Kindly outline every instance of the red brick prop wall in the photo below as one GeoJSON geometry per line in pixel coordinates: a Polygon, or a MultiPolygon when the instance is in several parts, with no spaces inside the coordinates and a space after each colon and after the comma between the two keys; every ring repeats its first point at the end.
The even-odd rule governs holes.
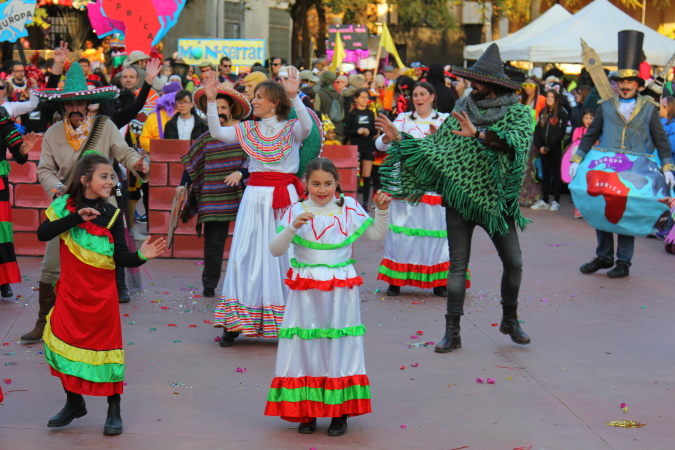
{"type": "MultiPolygon", "coordinates": [[[[22,166],[10,160],[11,169],[10,178],[10,203],[12,210],[14,226],[14,242],[17,255],[26,256],[40,256],[44,254],[45,243],[38,241],[36,234],[39,224],[45,220],[44,210],[50,205],[51,201],[37,180],[37,167],[40,155],[40,150],[29,153],[29,160],[22,166]]],[[[167,236],[171,206],[176,188],[179,184],[184,168],[180,158],[189,151],[190,142],[179,140],[151,140],[151,146],[149,216],[149,233],[154,236],[167,236]]],[[[329,158],[335,163],[341,177],[340,182],[345,194],[355,198],[357,183],[356,177],[358,162],[356,146],[325,146],[322,156],[329,158]]],[[[187,223],[180,221],[174,236],[174,247],[166,251],[162,257],[171,258],[203,258],[203,239],[196,236],[196,217],[187,223]]],[[[235,222],[230,222],[229,238],[226,243],[225,258],[229,257],[229,250],[235,222]]]]}
{"type": "MultiPolygon", "coordinates": [[[[43,256],[46,243],[38,241],[36,231],[41,222],[47,219],[43,212],[51,205],[51,200],[37,180],[37,167],[40,156],[40,149],[30,153],[28,160],[25,164],[21,165],[11,160],[12,156],[9,152],[6,158],[10,161],[11,171],[9,176],[10,184],[10,204],[12,212],[15,250],[16,254],[22,256],[43,256]]],[[[41,149],[41,141],[34,148],[41,149]]]]}
{"type": "Polygon", "coordinates": [[[357,188],[358,149],[358,146],[346,145],[325,145],[321,156],[331,159],[336,166],[340,175],[340,184],[343,190],[344,194],[356,198],[357,188]]]}

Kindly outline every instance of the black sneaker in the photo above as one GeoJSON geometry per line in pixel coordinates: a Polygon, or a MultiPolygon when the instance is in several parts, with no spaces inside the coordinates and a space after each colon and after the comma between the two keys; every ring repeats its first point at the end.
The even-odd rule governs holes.
{"type": "Polygon", "coordinates": [[[215,297],[215,290],[212,288],[204,288],[203,293],[203,297],[205,297],[210,298],[215,297]]]}
{"type": "Polygon", "coordinates": [[[596,272],[601,269],[612,268],[614,264],[613,261],[609,261],[596,257],[590,262],[582,265],[580,268],[581,273],[586,274],[591,274],[596,272]]]}
{"type": "Polygon", "coordinates": [[[607,272],[607,276],[610,278],[620,278],[625,277],[629,275],[629,265],[624,261],[619,260],[614,268],[607,272]]]}

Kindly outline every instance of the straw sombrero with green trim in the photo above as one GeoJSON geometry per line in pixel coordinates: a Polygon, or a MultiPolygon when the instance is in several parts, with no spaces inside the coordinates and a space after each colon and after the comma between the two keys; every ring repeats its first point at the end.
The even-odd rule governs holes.
{"type": "Polygon", "coordinates": [[[462,78],[487,84],[494,84],[518,91],[521,87],[521,83],[513,81],[507,77],[504,71],[504,67],[497,44],[492,43],[471,68],[467,68],[456,66],[451,66],[451,73],[462,78]]]}
{"type": "Polygon", "coordinates": [[[60,101],[87,100],[92,101],[113,99],[119,92],[117,88],[113,86],[107,86],[99,88],[89,89],[88,88],[84,74],[80,64],[76,63],[72,63],[65,77],[63,89],[34,89],[35,95],[45,100],[60,101]]]}
{"type": "MultiPolygon", "coordinates": [[[[223,84],[218,84],[218,96],[228,96],[233,100],[233,104],[231,114],[233,119],[238,120],[245,120],[250,115],[252,108],[248,99],[242,94],[236,90],[223,84]]],[[[202,112],[206,113],[207,107],[207,102],[204,87],[200,86],[194,91],[194,98],[195,104],[202,112]]]]}

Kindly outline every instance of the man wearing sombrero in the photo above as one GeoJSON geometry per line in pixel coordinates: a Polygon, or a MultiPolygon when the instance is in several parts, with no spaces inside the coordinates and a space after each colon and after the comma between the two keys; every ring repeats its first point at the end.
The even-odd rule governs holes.
{"type": "Polygon", "coordinates": [[[518,297],[522,275],[522,259],[516,226],[522,229],[529,221],[521,215],[518,202],[526,161],[532,139],[532,117],[528,108],[519,103],[516,93],[521,83],[511,81],[505,74],[497,45],[493,43],[470,69],[452,66],[452,73],[471,82],[472,94],[458,101],[450,117],[441,125],[436,133],[421,139],[403,136],[383,119],[377,122],[388,140],[397,141],[389,148],[388,155],[380,171],[384,190],[396,198],[416,203],[426,191],[434,191],[440,194],[446,207],[447,235],[450,253],[450,262],[445,336],[435,347],[436,352],[445,353],[461,347],[460,326],[466,289],[466,273],[469,263],[472,234],[477,225],[488,232],[503,263],[501,290],[503,313],[500,330],[518,344],[530,344],[530,339],[520,326],[517,317],[518,297]]]}
{"type": "MultiPolygon", "coordinates": [[[[181,157],[192,187],[188,193],[186,203],[180,216],[185,223],[197,214],[197,234],[204,237],[204,269],[202,273],[203,297],[213,297],[221,276],[224,250],[229,231],[229,223],[236,219],[244,188],[241,182],[244,177],[248,177],[248,172],[243,166],[248,157],[239,144],[227,144],[215,139],[207,132],[194,142],[187,155],[181,157]]],[[[219,84],[216,103],[222,126],[232,126],[247,118],[251,112],[251,106],[247,98],[242,94],[223,84],[219,84]]],[[[204,114],[208,109],[204,88],[200,86],[195,92],[195,104],[204,114]]],[[[221,346],[231,346],[236,333],[229,333],[225,330],[221,339],[221,346]]]]}
{"type": "MultiPolygon", "coordinates": [[[[51,199],[61,195],[69,181],[73,170],[85,150],[95,150],[107,158],[117,161],[146,182],[148,178],[149,166],[136,151],[128,147],[118,129],[107,116],[95,116],[87,109],[90,103],[114,98],[118,91],[115,87],[102,87],[89,90],[81,66],[77,64],[72,64],[66,75],[63,90],[42,89],[35,92],[41,98],[61,103],[63,120],[56,123],[48,129],[43,138],[41,155],[37,171],[39,181],[51,199]]],[[[60,276],[59,238],[48,241],[43,261],[39,287],[39,315],[35,328],[20,338],[25,342],[36,342],[42,339],[47,314],[54,304],[55,296],[53,285],[60,276]]],[[[115,205],[114,196],[108,200],[115,205]]]]}
{"type": "MultiPolygon", "coordinates": [[[[623,30],[618,33],[618,73],[610,79],[618,82],[619,94],[601,103],[592,123],[571,159],[570,177],[574,178],[581,163],[592,149],[616,152],[616,157],[622,157],[621,153],[652,155],[656,147],[661,164],[664,182],[671,190],[675,185],[675,178],[672,172],[675,168],[668,138],[659,117],[659,110],[638,93],[640,87],[644,87],[646,81],[639,77],[639,68],[642,58],[643,33],[635,30],[623,30]]],[[[592,274],[601,269],[611,268],[606,275],[611,278],[620,278],[628,276],[634,251],[634,235],[617,233],[616,264],[614,266],[614,238],[612,232],[596,228],[597,244],[595,259],[579,267],[582,274],[592,274]]],[[[620,180],[624,171],[635,165],[628,161],[624,167],[616,169],[615,177],[610,174],[604,179],[595,181],[613,189],[624,183],[620,180]]],[[[619,209],[612,206],[619,202],[626,211],[631,189],[623,189],[623,196],[612,191],[606,210],[619,209]]],[[[583,198],[589,198],[590,192],[581,198],[582,202],[574,201],[590,224],[598,208],[593,208],[589,211],[584,211],[583,198]]],[[[640,219],[648,220],[644,209],[636,210],[632,208],[623,215],[635,215],[640,219]]],[[[585,174],[587,180],[593,176],[589,171],[585,174]]],[[[654,165],[655,172],[659,176],[657,166],[654,165]]],[[[611,224],[618,224],[619,220],[615,220],[611,224]]],[[[653,193],[659,192],[657,187],[653,193]]]]}

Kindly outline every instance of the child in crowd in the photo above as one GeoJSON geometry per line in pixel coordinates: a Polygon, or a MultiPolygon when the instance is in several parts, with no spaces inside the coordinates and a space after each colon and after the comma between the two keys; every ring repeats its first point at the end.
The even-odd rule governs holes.
{"type": "MultiPolygon", "coordinates": [[[[595,116],[595,109],[589,108],[583,112],[582,119],[582,126],[577,127],[573,130],[571,142],[563,158],[563,161],[569,161],[574,152],[578,146],[583,136],[588,130],[595,116]]],[[[581,219],[582,215],[579,210],[575,207],[574,216],[577,219],[581,219]]]]}
{"type": "Polygon", "coordinates": [[[367,212],[371,189],[371,181],[378,176],[376,173],[377,169],[372,167],[375,159],[375,140],[377,131],[375,128],[375,116],[372,110],[368,108],[369,100],[368,90],[364,88],[356,90],[354,97],[354,104],[352,109],[345,115],[345,125],[344,130],[346,139],[348,139],[350,144],[358,146],[359,158],[361,163],[360,170],[361,179],[363,183],[363,207],[367,212]]]}
{"type": "Polygon", "coordinates": [[[59,377],[66,392],[67,400],[63,409],[49,420],[48,427],[64,427],[76,418],[86,415],[87,411],[83,395],[107,396],[109,407],[104,429],[105,435],[118,435],[122,433],[122,421],[120,413],[120,396],[123,392],[124,360],[115,267],[137,267],[160,255],[166,248],[165,238],[159,238],[151,244],[148,236],[137,253],[129,252],[125,241],[123,221],[119,210],[106,201],[116,184],[114,171],[107,158],[93,151],[83,156],[75,168],[65,194],[55,200],[46,212],[48,219],[38,227],[38,239],[46,242],[60,235],[60,255],[62,267],[66,268],[55,286],[56,298],[55,306],[48,315],[44,333],[45,353],[52,375],[59,377]]]}
{"type": "Polygon", "coordinates": [[[333,123],[328,118],[324,116],[325,117],[322,123],[324,134],[325,140],[323,145],[343,145],[337,138],[336,129],[333,123]]]}
{"type": "Polygon", "coordinates": [[[352,243],[363,234],[371,240],[384,240],[389,226],[389,197],[380,191],[375,195],[374,202],[377,209],[374,221],[354,199],[342,195],[338,172],[332,161],[326,158],[316,158],[308,164],[305,175],[307,200],[295,203],[284,216],[278,233],[269,244],[273,256],[283,256],[293,243],[293,256],[286,283],[290,289],[279,337],[275,374],[268,397],[265,415],[278,416],[287,421],[300,422],[298,432],[308,435],[316,430],[316,417],[332,417],[328,431],[329,436],[341,436],[347,431],[347,417],[371,413],[369,381],[365,371],[363,336],[366,330],[360,319],[359,286],[363,281],[353,268],[352,243]]]}

